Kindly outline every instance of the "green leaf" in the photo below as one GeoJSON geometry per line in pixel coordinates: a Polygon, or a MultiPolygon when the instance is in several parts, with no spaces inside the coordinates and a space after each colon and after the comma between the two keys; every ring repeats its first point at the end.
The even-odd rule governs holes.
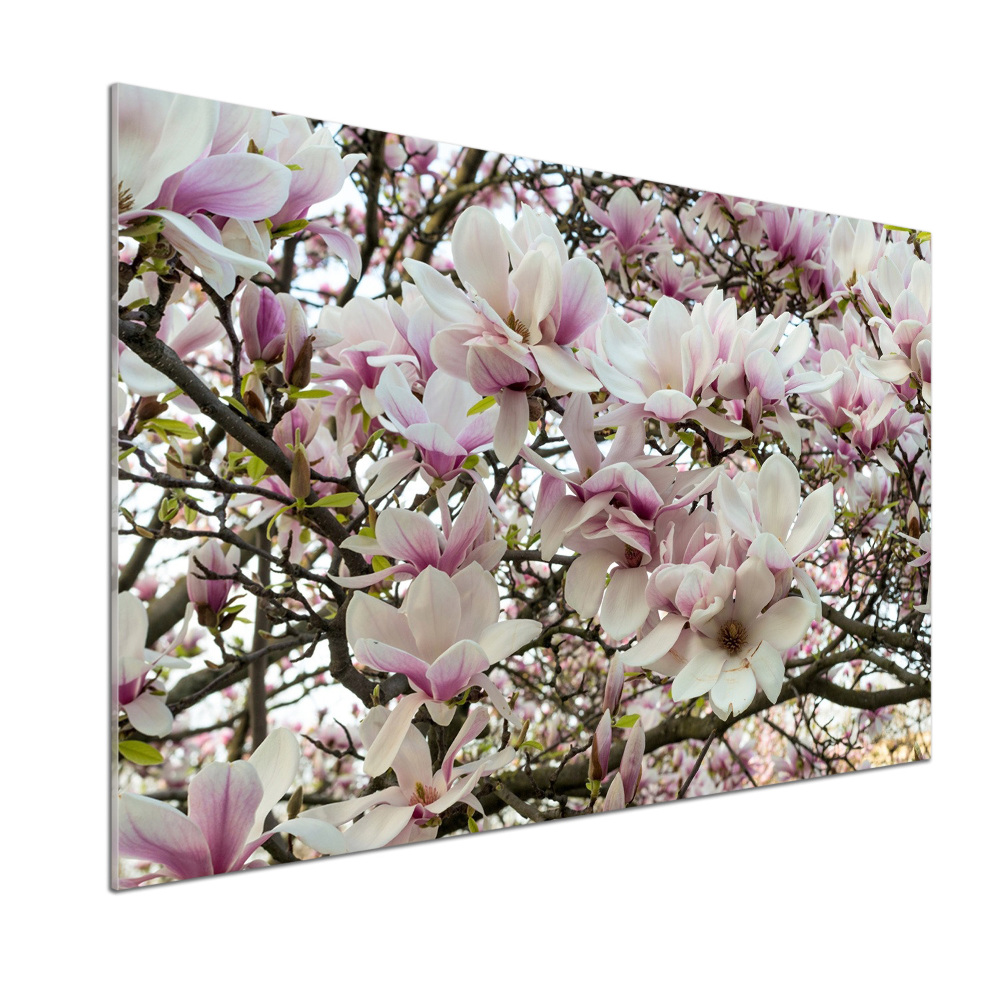
{"type": "Polygon", "coordinates": [[[269,521],[266,528],[265,535],[266,538],[270,539],[270,534],[272,526],[281,515],[295,506],[294,504],[290,504],[281,507],[272,517],[269,521]]]}
{"type": "Polygon", "coordinates": [[[244,416],[248,416],[248,412],[243,405],[233,398],[229,397],[222,397],[223,401],[236,410],[244,416]]]}
{"type": "Polygon", "coordinates": [[[307,507],[313,508],[317,507],[330,508],[351,507],[359,498],[359,494],[351,492],[343,492],[324,497],[307,507]]]}
{"type": "Polygon", "coordinates": [[[184,439],[192,439],[196,437],[198,432],[182,421],[170,419],[156,418],[143,422],[143,428],[153,430],[162,437],[172,436],[184,439]]]}
{"type": "Polygon", "coordinates": [[[136,451],[136,447],[133,446],[119,453],[118,458],[119,462],[123,460],[130,455],[136,451]]]}
{"type": "Polygon", "coordinates": [[[183,394],[184,390],[181,388],[177,388],[164,396],[163,395],[162,402],[166,403],[169,402],[183,394]]]}
{"type": "Polygon", "coordinates": [[[160,505],[158,512],[159,520],[165,523],[168,522],[174,517],[178,510],[179,504],[176,498],[172,496],[169,496],[164,498],[160,505]]]}
{"type": "Polygon", "coordinates": [[[622,717],[613,724],[619,728],[629,728],[633,727],[640,717],[638,713],[630,714],[622,717]]]}
{"type": "Polygon", "coordinates": [[[154,747],[144,742],[136,740],[126,740],[118,743],[118,751],[126,759],[135,764],[142,766],[148,766],[162,763],[164,759],[161,753],[154,747]]]}
{"type": "Polygon", "coordinates": [[[544,748],[541,744],[536,741],[532,740],[526,740],[521,744],[520,749],[524,749],[529,748],[538,750],[540,752],[544,750],[544,748]]]}
{"type": "Polygon", "coordinates": [[[467,412],[467,416],[472,416],[486,411],[492,407],[497,402],[494,396],[490,395],[485,397],[479,402],[473,405],[467,412]]]}
{"type": "Polygon", "coordinates": [[[463,469],[474,469],[478,464],[478,456],[474,455],[470,455],[463,461],[462,466],[463,469]]]}
{"type": "Polygon", "coordinates": [[[267,463],[263,460],[256,456],[253,456],[248,460],[246,468],[247,474],[255,483],[266,476],[267,472],[267,463]]]}
{"type": "Polygon", "coordinates": [[[288,398],[293,400],[304,399],[324,398],[333,395],[331,391],[319,389],[307,389],[305,390],[293,389],[288,392],[288,398]]]}
{"type": "Polygon", "coordinates": [[[479,828],[475,820],[471,817],[469,817],[468,822],[468,828],[470,832],[475,833],[479,832],[479,828]]]}

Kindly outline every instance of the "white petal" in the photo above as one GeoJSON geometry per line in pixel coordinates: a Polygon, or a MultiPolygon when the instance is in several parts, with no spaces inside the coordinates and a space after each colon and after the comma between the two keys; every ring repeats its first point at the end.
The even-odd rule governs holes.
{"type": "Polygon", "coordinates": [[[671,691],[671,698],[676,701],[699,697],[707,693],[717,681],[727,657],[725,651],[718,647],[700,645],[695,653],[674,679],[671,691]]]}
{"type": "Polygon", "coordinates": [[[783,455],[775,452],[762,465],[758,479],[757,499],[763,529],[783,542],[788,536],[790,528],[798,510],[801,485],[799,475],[793,463],[783,455]]]}
{"type": "Polygon", "coordinates": [[[617,639],[622,639],[639,628],[649,615],[649,609],[645,599],[645,589],[648,582],[648,573],[643,567],[629,568],[618,567],[612,572],[601,606],[601,625],[610,637],[617,639]]]}
{"type": "Polygon", "coordinates": [[[271,732],[249,758],[249,762],[256,770],[263,788],[263,796],[256,813],[248,840],[260,834],[264,820],[274,806],[285,793],[296,776],[301,755],[297,739],[291,731],[285,728],[277,728],[271,732]]]}
{"type": "Polygon", "coordinates": [[[600,606],[605,587],[607,569],[614,557],[612,553],[602,549],[581,554],[571,564],[566,573],[564,584],[565,602],[585,619],[594,618],[600,606]]]}

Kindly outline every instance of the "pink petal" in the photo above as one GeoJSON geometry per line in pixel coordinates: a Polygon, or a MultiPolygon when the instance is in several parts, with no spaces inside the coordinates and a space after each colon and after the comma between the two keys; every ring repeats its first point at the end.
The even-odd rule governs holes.
{"type": "Polygon", "coordinates": [[[414,579],[407,592],[403,606],[408,626],[412,633],[420,656],[429,663],[456,641],[459,631],[461,599],[458,588],[446,574],[432,567],[424,570],[414,579]]]}
{"type": "Polygon", "coordinates": [[[596,615],[604,593],[607,568],[615,557],[613,553],[601,548],[578,556],[568,568],[564,582],[564,595],[567,604],[579,613],[582,618],[589,619],[596,615]]]}
{"type": "Polygon", "coordinates": [[[169,805],[143,796],[127,793],[120,796],[118,812],[119,826],[117,848],[121,856],[165,865],[171,873],[182,879],[214,874],[209,847],[202,832],[196,823],[169,805]]]}
{"type": "Polygon", "coordinates": [[[426,515],[413,511],[389,508],[378,516],[375,529],[376,537],[384,552],[396,560],[403,560],[413,564],[418,573],[427,566],[437,566],[441,557],[440,534],[426,515]]]}
{"type": "Polygon", "coordinates": [[[814,619],[815,609],[811,601],[795,597],[788,597],[778,602],[770,608],[751,626],[749,639],[752,644],[764,640],[778,651],[782,652],[798,644],[803,638],[814,619]]]}
{"type": "Polygon", "coordinates": [[[245,760],[231,763],[211,763],[201,769],[190,782],[188,800],[188,817],[201,829],[210,851],[214,872],[218,874],[231,870],[242,852],[254,823],[256,812],[262,800],[263,786],[256,769],[245,760]]]}
{"type": "Polygon", "coordinates": [[[421,693],[414,693],[405,696],[399,701],[379,731],[377,736],[367,752],[364,764],[364,772],[370,776],[375,777],[383,773],[391,766],[409,730],[411,721],[421,705],[428,701],[428,696],[421,693]]]}
{"type": "Polygon", "coordinates": [[[812,550],[827,537],[834,523],[834,514],[833,501],[834,491],[832,483],[826,483],[807,497],[800,508],[796,522],[786,542],[786,547],[794,562],[812,550]]]}
{"type": "Polygon", "coordinates": [[[710,701],[715,712],[722,720],[732,715],[738,715],[750,705],[756,693],[756,678],[749,665],[743,665],[745,661],[736,661],[738,665],[733,668],[723,670],[710,692],[710,701]]]}
{"type": "Polygon", "coordinates": [[[232,153],[207,157],[192,164],[186,169],[170,205],[172,211],[188,216],[199,211],[206,211],[217,215],[254,220],[266,219],[280,209],[288,195],[292,174],[285,166],[265,156],[248,153],[232,153]]]}

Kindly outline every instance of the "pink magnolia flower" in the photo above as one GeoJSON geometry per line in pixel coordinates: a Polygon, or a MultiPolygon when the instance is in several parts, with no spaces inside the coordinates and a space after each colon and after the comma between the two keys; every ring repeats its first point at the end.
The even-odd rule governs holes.
{"type": "MultiPolygon", "coordinates": [[[[441,814],[453,805],[464,803],[483,813],[483,808],[473,792],[481,776],[493,774],[507,766],[516,757],[516,748],[510,747],[462,765],[456,765],[455,760],[461,748],[479,735],[488,723],[488,712],[483,706],[470,709],[468,717],[449,747],[439,770],[434,771],[427,741],[413,725],[409,725],[390,765],[397,779],[397,785],[349,800],[306,810],[301,818],[329,823],[336,827],[355,820],[344,833],[353,851],[432,839],[436,836],[441,814]]],[[[367,747],[372,747],[389,721],[390,713],[384,706],[375,706],[361,723],[361,741],[367,747]]]]}
{"type": "Polygon", "coordinates": [[[199,614],[199,621],[210,612],[213,622],[226,605],[234,581],[230,579],[209,579],[202,575],[198,563],[208,571],[220,575],[233,574],[239,566],[239,551],[231,546],[228,552],[224,552],[221,544],[216,538],[210,538],[199,548],[191,552],[188,560],[187,587],[189,599],[195,606],[199,614]]]}
{"type": "Polygon", "coordinates": [[[358,662],[389,673],[403,673],[414,692],[402,698],[369,750],[364,771],[374,777],[388,768],[417,710],[425,703],[436,724],[446,725],[456,712],[453,701],[474,685],[481,686],[507,721],[517,723],[501,692],[485,673],[489,668],[539,636],[542,623],[524,619],[500,620],[499,590],[493,576],[474,563],[450,577],[432,566],[424,570],[411,582],[399,609],[357,591],[347,609],[347,634],[358,662]]]}
{"type": "Polygon", "coordinates": [[[451,481],[462,472],[471,456],[486,447],[493,437],[497,416],[495,409],[469,417],[468,412],[481,399],[466,383],[439,369],[429,377],[422,400],[416,397],[401,370],[394,363],[384,369],[375,393],[384,408],[385,415],[409,441],[409,447],[373,464],[368,472],[372,477],[365,499],[372,501],[384,495],[415,469],[421,469],[430,483],[451,481]]]}
{"type": "Polygon", "coordinates": [[[800,505],[801,482],[795,465],[783,455],[775,453],[765,460],[757,476],[755,497],[746,489],[741,490],[726,476],[721,477],[715,493],[719,511],[737,536],[750,543],[746,555],[761,558],[776,578],[775,597],[787,595],[793,579],[814,607],[817,617],[821,617],[822,607],[816,585],[805,569],[797,564],[827,538],[834,523],[833,484],[827,483],[811,493],[800,505]]]}
{"type": "Polygon", "coordinates": [[[688,660],[674,678],[671,695],[676,700],[685,700],[709,693],[713,711],[721,719],[740,714],[751,704],[759,685],[772,703],[778,699],[784,675],[783,653],[802,640],[814,618],[814,605],[804,599],[791,597],[779,601],[762,614],[774,594],[774,577],[760,558],[750,557],[736,572],[734,589],[706,615],[691,619],[691,628],[683,633],[675,650],[688,660]]]}
{"type": "Polygon", "coordinates": [[[151,216],[161,219],[163,237],[173,245],[190,265],[200,268],[206,281],[224,295],[234,288],[236,276],[249,277],[261,272],[274,275],[266,261],[227,248],[218,226],[211,216],[257,221],[266,219],[288,199],[292,172],[272,159],[242,151],[210,155],[220,118],[220,105],[214,102],[119,84],[116,90],[118,110],[117,173],[120,223],[124,225],[151,216]]]}
{"type": "Polygon", "coordinates": [[[277,296],[270,289],[246,281],[239,299],[239,320],[245,352],[250,361],[275,362],[282,354],[284,349],[285,313],[277,296]]]}
{"type": "MultiPolygon", "coordinates": [[[[630,187],[621,187],[608,200],[605,210],[589,199],[583,198],[584,204],[593,219],[609,232],[598,246],[608,268],[614,269],[622,267],[626,261],[655,247],[661,238],[652,226],[662,206],[659,201],[653,200],[642,203],[630,187]]],[[[627,281],[622,273],[622,286],[627,288],[627,281]]]]}
{"type": "Polygon", "coordinates": [[[289,820],[262,834],[263,822],[298,773],[299,749],[295,736],[287,729],[276,729],[264,741],[247,761],[207,764],[189,783],[187,816],[163,802],[144,796],[126,793],[119,796],[117,850],[121,857],[157,863],[163,867],[148,875],[119,881],[119,887],[133,887],[156,877],[187,879],[244,869],[254,851],[276,833],[291,833],[322,853],[339,854],[348,850],[348,843],[340,831],[326,823],[300,818],[289,820]]]}
{"type": "MultiPolygon", "coordinates": [[[[185,360],[197,352],[217,342],[225,333],[213,303],[205,301],[189,319],[180,305],[168,305],[156,336],[185,360]]],[[[123,380],[131,391],[142,396],[152,396],[173,391],[177,387],[173,381],[145,362],[129,348],[122,347],[119,357],[119,371],[123,380]]]]}
{"type": "Polygon", "coordinates": [[[391,576],[401,579],[413,578],[429,566],[451,575],[476,562],[489,572],[495,569],[506,550],[506,542],[502,539],[494,539],[495,531],[490,521],[489,498],[484,485],[477,483],[469,493],[458,516],[452,521],[443,491],[439,491],[439,507],[443,523],[443,532],[424,513],[389,507],[378,515],[374,530],[374,537],[358,535],[346,540],[340,548],[359,552],[369,558],[379,555],[393,558],[393,564],[382,570],[354,577],[335,577],[334,582],[349,587],[369,587],[391,576]]]}
{"type": "MultiPolygon", "coordinates": [[[[128,591],[118,594],[118,659],[117,696],[119,708],[124,711],[130,725],[139,732],[150,736],[164,737],[171,731],[173,719],[160,685],[152,683],[149,677],[150,670],[159,664],[172,667],[187,667],[189,662],[183,659],[153,652],[145,649],[148,621],[146,609],[140,600],[128,591]]],[[[173,646],[181,644],[188,624],[186,620],[173,646]]]]}
{"type": "Polygon", "coordinates": [[[456,270],[469,295],[463,294],[452,282],[427,265],[409,259],[404,265],[431,309],[450,323],[433,338],[432,355],[438,367],[469,383],[482,395],[494,395],[500,404],[493,449],[504,464],[512,464],[523,442],[529,422],[527,392],[545,381],[556,396],[569,391],[594,391],[601,386],[574,358],[568,346],[600,319],[607,307],[604,285],[596,265],[584,258],[569,259],[567,248],[550,222],[523,212],[524,223],[508,234],[490,212],[481,206],[472,206],[459,216],[451,241],[456,270]]]}

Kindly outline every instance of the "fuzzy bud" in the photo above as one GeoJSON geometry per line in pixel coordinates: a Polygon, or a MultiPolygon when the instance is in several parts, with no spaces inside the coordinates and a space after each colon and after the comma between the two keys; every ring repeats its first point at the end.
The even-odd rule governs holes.
{"type": "Polygon", "coordinates": [[[167,404],[161,402],[154,396],[148,396],[141,399],[136,411],[136,417],[139,421],[143,421],[155,418],[167,410],[168,408],[167,404]]]}
{"type": "Polygon", "coordinates": [[[310,466],[305,447],[299,442],[293,450],[292,466],[289,485],[293,497],[298,500],[305,500],[311,492],[310,475],[310,466]]]}

